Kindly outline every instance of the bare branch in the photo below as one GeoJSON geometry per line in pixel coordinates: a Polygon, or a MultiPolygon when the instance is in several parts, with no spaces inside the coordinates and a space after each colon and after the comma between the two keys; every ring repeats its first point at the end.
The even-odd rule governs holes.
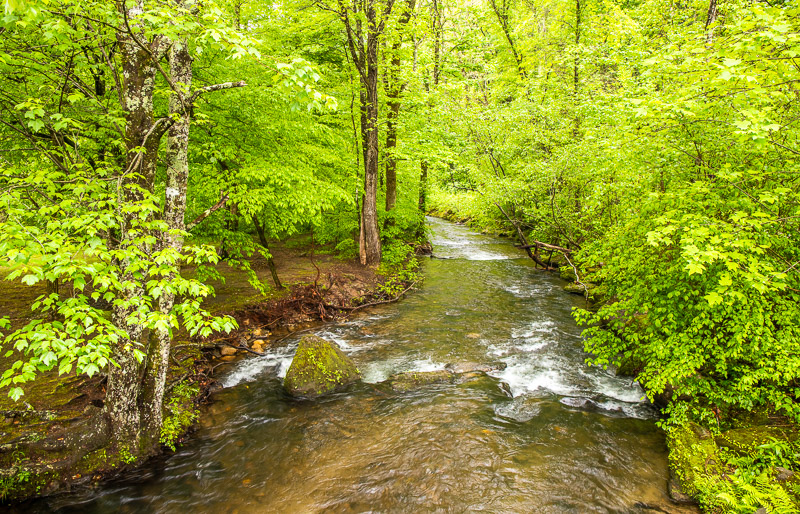
{"type": "Polygon", "coordinates": [[[223,193],[220,200],[216,204],[205,211],[200,215],[193,221],[187,225],[186,230],[190,231],[214,212],[221,208],[225,206],[229,196],[227,193],[223,193]]]}

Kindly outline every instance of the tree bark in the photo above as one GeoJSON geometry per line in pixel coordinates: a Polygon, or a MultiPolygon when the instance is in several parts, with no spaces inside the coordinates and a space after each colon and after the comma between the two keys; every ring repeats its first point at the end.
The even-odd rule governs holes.
{"type": "Polygon", "coordinates": [[[580,126],[579,106],[580,102],[579,97],[579,53],[579,49],[581,33],[581,10],[582,12],[581,0],[575,0],[576,11],[575,18],[575,54],[573,62],[573,100],[575,112],[574,119],[573,136],[578,137],[580,126]]]}
{"type": "Polygon", "coordinates": [[[387,0],[381,13],[376,8],[375,0],[366,0],[363,4],[363,12],[355,12],[353,17],[356,21],[355,27],[351,24],[350,9],[340,0],[338,13],[346,29],[348,48],[361,81],[362,89],[360,94],[361,104],[361,129],[364,146],[364,193],[360,215],[359,255],[361,264],[367,266],[377,265],[381,258],[381,247],[377,209],[378,161],[379,157],[378,138],[378,74],[379,70],[378,47],[387,20],[392,11],[394,0],[387,0]],[[361,19],[366,20],[366,36],[361,32],[361,19]]]}
{"type": "MultiPolygon", "coordinates": [[[[120,201],[128,205],[140,205],[146,194],[152,192],[157,163],[158,137],[151,137],[155,129],[153,102],[155,80],[157,69],[155,60],[162,52],[161,41],[147,42],[135,19],[145,12],[141,0],[125,12],[125,3],[119,4],[120,13],[127,21],[132,30],[118,31],[117,38],[122,56],[122,67],[124,84],[123,107],[126,113],[126,129],[125,134],[127,167],[120,184],[120,201]]],[[[134,285],[129,288],[114,306],[112,316],[113,324],[128,336],[119,340],[113,355],[118,366],[110,366],[105,404],[106,413],[113,429],[114,441],[118,449],[124,449],[137,457],[141,451],[149,452],[150,448],[140,448],[141,413],[139,408],[140,386],[139,364],[132,351],[142,345],[142,326],[128,324],[128,320],[135,309],[134,304],[144,293],[141,285],[134,285]]],[[[131,229],[140,213],[121,210],[120,231],[120,246],[124,247],[136,245],[131,229]]],[[[132,284],[142,284],[135,277],[128,261],[120,262],[122,279],[132,284]]],[[[152,248],[140,248],[149,254],[152,248]]]]}
{"type": "MultiPolygon", "coordinates": [[[[407,0],[406,8],[398,20],[398,28],[400,32],[392,45],[391,61],[387,83],[387,102],[388,110],[387,115],[386,156],[386,210],[387,214],[394,209],[397,197],[397,180],[396,176],[397,160],[395,153],[397,142],[397,121],[401,106],[400,97],[405,85],[401,85],[399,76],[401,61],[400,55],[403,39],[402,29],[408,24],[417,0],[407,0]]],[[[391,217],[387,219],[387,223],[391,223],[391,217]]]]}
{"type": "Polygon", "coordinates": [[[714,27],[711,26],[716,22],[718,15],[718,11],[717,0],[710,0],[707,15],[705,26],[706,34],[706,42],[709,46],[713,43],[714,37],[714,27]]]}
{"type": "Polygon", "coordinates": [[[440,10],[438,0],[433,0],[432,4],[433,14],[434,55],[433,82],[434,86],[439,84],[441,66],[440,65],[442,41],[442,19],[440,10]]]}
{"type": "MultiPolygon", "coordinates": [[[[183,233],[185,229],[185,217],[189,173],[188,156],[190,117],[190,110],[185,108],[184,104],[189,97],[192,80],[192,61],[187,40],[172,41],[169,52],[170,74],[173,81],[181,88],[181,93],[173,92],[170,97],[169,105],[170,113],[177,120],[169,129],[167,140],[166,169],[167,172],[163,218],[168,227],[168,232],[162,235],[161,250],[173,252],[172,258],[178,264],[183,246],[183,233]]],[[[155,349],[148,360],[148,368],[145,380],[144,424],[151,436],[157,438],[163,423],[163,402],[172,340],[171,331],[167,328],[156,329],[155,349]]],[[[166,290],[159,297],[159,310],[163,316],[171,316],[175,298],[175,292],[166,290]]],[[[172,274],[166,277],[166,281],[170,282],[176,277],[172,274]]]]}
{"type": "Polygon", "coordinates": [[[426,194],[427,184],[428,166],[429,166],[427,161],[424,160],[420,162],[420,171],[419,190],[418,207],[421,213],[425,213],[427,210],[426,194]]]}
{"type": "Polygon", "coordinates": [[[284,287],[281,282],[277,273],[277,268],[269,248],[264,226],[259,221],[255,214],[252,219],[258,235],[260,244],[270,253],[270,257],[266,260],[275,286],[279,289],[283,289],[284,287]]]}

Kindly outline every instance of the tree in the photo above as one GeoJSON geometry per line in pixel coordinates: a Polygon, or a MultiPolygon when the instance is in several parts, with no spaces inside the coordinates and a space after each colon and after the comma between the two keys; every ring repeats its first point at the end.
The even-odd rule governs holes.
{"type": "Polygon", "coordinates": [[[403,28],[409,23],[417,0],[407,0],[403,10],[399,17],[396,28],[395,39],[391,46],[389,72],[386,80],[387,111],[387,125],[385,149],[387,153],[386,162],[386,212],[388,213],[395,207],[397,196],[397,159],[394,153],[397,145],[397,121],[401,105],[400,96],[405,87],[400,81],[400,75],[401,59],[400,52],[403,41],[403,28]]]}
{"type": "Polygon", "coordinates": [[[324,7],[335,12],[343,23],[346,35],[348,52],[360,79],[361,88],[359,93],[361,116],[361,135],[363,148],[364,170],[364,192],[361,204],[361,211],[359,245],[359,254],[362,265],[373,266],[379,264],[381,257],[381,245],[377,212],[379,151],[378,135],[379,119],[378,77],[379,71],[379,43],[394,8],[394,0],[359,0],[348,6],[340,0],[335,7],[324,7]]]}
{"type": "MultiPolygon", "coordinates": [[[[201,309],[199,299],[210,292],[206,285],[180,276],[181,263],[214,262],[217,256],[211,247],[183,245],[188,165],[189,123],[199,95],[245,85],[239,81],[193,88],[189,34],[202,45],[223,47],[246,55],[249,43],[207,13],[181,1],[158,6],[143,2],[120,3],[63,1],[41,9],[34,1],[21,5],[5,18],[4,83],[8,85],[2,106],[2,122],[6,129],[4,140],[19,163],[40,162],[41,172],[27,176],[15,174],[14,167],[5,170],[5,217],[0,238],[6,264],[15,268],[8,278],[20,277],[27,285],[42,280],[70,285],[71,295],[54,292],[39,298],[32,308],[45,315],[8,334],[4,343],[25,355],[3,374],[2,386],[32,380],[37,372],[57,367],[61,373],[73,368],[91,375],[107,368],[108,385],[104,412],[116,449],[137,456],[154,452],[159,442],[168,361],[173,330],[182,325],[192,333],[208,334],[213,330],[231,330],[233,320],[213,317],[201,309]],[[159,162],[165,164],[166,182],[160,199],[156,188],[159,162]],[[163,111],[155,97],[159,87],[169,90],[169,104],[163,111]],[[167,136],[166,156],[159,158],[162,137],[167,136]],[[35,70],[39,75],[26,73],[19,82],[19,69],[35,70]],[[32,46],[40,39],[53,41],[49,46],[32,46]],[[22,139],[29,141],[27,149],[17,144],[22,139]],[[38,97],[25,96],[35,90],[38,97]]],[[[16,398],[23,392],[17,385],[9,393],[16,398]]]]}

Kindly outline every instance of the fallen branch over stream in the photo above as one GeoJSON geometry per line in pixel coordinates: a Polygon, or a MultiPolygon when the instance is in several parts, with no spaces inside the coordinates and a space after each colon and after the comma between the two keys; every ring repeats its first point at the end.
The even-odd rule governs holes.
{"type": "Polygon", "coordinates": [[[337,309],[352,312],[364,308],[374,306],[391,303],[395,302],[402,298],[405,294],[415,286],[417,282],[415,280],[411,285],[394,297],[386,300],[372,302],[352,307],[348,306],[343,306],[331,305],[326,303],[323,305],[327,308],[337,309]]]}
{"type": "Polygon", "coordinates": [[[551,250],[558,251],[562,253],[572,253],[573,250],[550,244],[545,243],[538,241],[534,241],[533,244],[521,245],[515,245],[516,248],[524,249],[539,248],[543,248],[551,250]]]}

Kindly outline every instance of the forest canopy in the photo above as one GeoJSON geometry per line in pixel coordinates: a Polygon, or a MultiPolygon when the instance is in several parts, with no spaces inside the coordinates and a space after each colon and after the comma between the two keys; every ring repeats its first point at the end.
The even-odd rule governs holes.
{"type": "Polygon", "coordinates": [[[0,28],[0,261],[6,280],[31,287],[46,285],[24,321],[3,318],[3,351],[12,358],[0,381],[13,399],[22,397],[24,384],[49,371],[108,376],[105,411],[116,441],[136,455],[151,453],[161,434],[168,361],[178,331],[199,337],[236,329],[234,318],[213,314],[204,306],[215,264],[223,261],[248,273],[256,291],[283,287],[272,263],[269,244],[302,233],[342,258],[372,268],[399,270],[425,238],[424,215],[431,212],[511,235],[543,269],[563,265],[598,303],[577,312],[592,365],[617,367],[633,362],[650,398],[666,395],[665,429],[695,421],[718,431],[741,413],[765,408],[793,423],[800,422],[800,62],[800,7],[790,0],[488,0],[476,3],[445,0],[208,0],[7,0],[0,28]],[[273,283],[262,282],[248,265],[255,253],[270,261],[273,283]]]}

